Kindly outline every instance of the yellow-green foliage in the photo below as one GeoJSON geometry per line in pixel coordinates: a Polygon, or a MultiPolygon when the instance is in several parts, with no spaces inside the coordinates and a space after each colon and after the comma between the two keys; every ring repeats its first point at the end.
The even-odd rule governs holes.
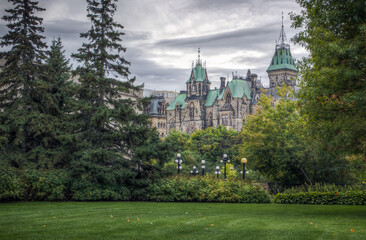
{"type": "Polygon", "coordinates": [[[206,177],[193,177],[189,178],[185,177],[175,177],[173,178],[167,178],[159,180],[157,183],[151,185],[148,190],[149,194],[148,195],[149,200],[156,201],[175,201],[192,202],[232,202],[255,203],[270,203],[270,196],[265,190],[258,186],[254,186],[240,181],[225,180],[206,177]]]}
{"type": "MultiPolygon", "coordinates": [[[[233,180],[236,179],[238,174],[236,170],[235,169],[233,164],[227,163],[226,166],[226,175],[227,179],[233,180]]],[[[223,166],[222,165],[221,172],[223,175],[224,173],[225,167],[223,166]]]]}

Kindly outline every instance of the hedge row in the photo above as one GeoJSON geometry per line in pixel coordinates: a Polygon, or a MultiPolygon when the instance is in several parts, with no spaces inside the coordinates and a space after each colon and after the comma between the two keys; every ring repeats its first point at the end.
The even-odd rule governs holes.
{"type": "Polygon", "coordinates": [[[280,204],[303,204],[326,205],[366,205],[366,191],[360,191],[354,190],[356,191],[334,192],[305,192],[290,194],[280,193],[274,196],[274,202],[280,204]]]}
{"type": "Polygon", "coordinates": [[[172,178],[165,178],[156,183],[151,185],[148,190],[148,197],[151,201],[174,202],[229,202],[252,203],[270,203],[270,195],[262,188],[258,186],[253,186],[249,184],[246,184],[240,181],[225,181],[214,178],[202,177],[189,178],[181,177],[176,177],[172,178]]]}

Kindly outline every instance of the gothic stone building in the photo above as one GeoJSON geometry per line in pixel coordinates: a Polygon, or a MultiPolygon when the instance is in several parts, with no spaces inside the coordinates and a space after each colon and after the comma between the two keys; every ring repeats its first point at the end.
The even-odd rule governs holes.
{"type": "Polygon", "coordinates": [[[297,75],[297,71],[290,50],[290,46],[287,42],[283,26],[283,23],[279,39],[276,45],[275,51],[267,71],[270,82],[269,90],[263,91],[264,88],[258,79],[256,74],[252,74],[249,69],[245,77],[241,77],[233,74],[232,80],[227,82],[225,77],[220,78],[221,84],[219,89],[210,89],[211,83],[209,79],[206,67],[203,65],[199,55],[197,60],[186,83],[186,90],[181,92],[166,109],[165,113],[166,121],[166,130],[168,134],[171,129],[179,130],[188,133],[192,133],[198,129],[203,129],[220,125],[226,126],[235,130],[240,131],[247,115],[252,114],[262,92],[273,97],[273,102],[279,98],[276,87],[278,86],[289,85],[295,87],[295,80],[297,75]]]}

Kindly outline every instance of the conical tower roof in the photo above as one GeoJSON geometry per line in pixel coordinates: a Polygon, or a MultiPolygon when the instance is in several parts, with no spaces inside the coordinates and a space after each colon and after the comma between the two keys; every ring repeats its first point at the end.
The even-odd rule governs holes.
{"type": "Polygon", "coordinates": [[[267,72],[270,71],[276,70],[287,69],[295,71],[297,71],[294,61],[292,57],[290,49],[290,45],[287,43],[287,39],[285,34],[283,22],[283,12],[282,14],[282,26],[279,38],[276,44],[275,52],[273,56],[270,64],[268,68],[267,67],[267,72]]]}

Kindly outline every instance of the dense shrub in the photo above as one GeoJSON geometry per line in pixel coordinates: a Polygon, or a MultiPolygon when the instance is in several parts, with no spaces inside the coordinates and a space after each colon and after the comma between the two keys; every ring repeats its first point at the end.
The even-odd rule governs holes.
{"type": "Polygon", "coordinates": [[[90,188],[91,189],[86,189],[82,191],[77,191],[73,194],[72,199],[72,200],[81,201],[103,201],[101,200],[109,201],[114,200],[112,201],[123,200],[130,200],[130,194],[128,189],[124,189],[125,191],[118,192],[110,189],[106,189],[90,188]]]}
{"type": "Polygon", "coordinates": [[[59,200],[66,200],[67,180],[67,172],[60,170],[43,170],[27,169],[24,173],[23,177],[23,181],[26,188],[25,195],[22,200],[52,200],[50,201],[59,200]]]}
{"type": "Polygon", "coordinates": [[[249,184],[246,184],[240,181],[225,181],[213,178],[205,177],[196,177],[192,178],[180,177],[174,177],[172,178],[165,178],[156,183],[151,185],[148,190],[149,191],[148,198],[153,201],[165,201],[204,202],[231,202],[254,203],[266,203],[270,202],[270,197],[268,193],[259,186],[253,186],[249,184]]]}
{"type": "Polygon", "coordinates": [[[288,194],[284,193],[280,193],[274,196],[274,202],[280,204],[307,204],[330,205],[334,205],[332,204],[341,205],[366,205],[366,191],[362,191],[354,190],[355,191],[335,192],[310,192],[290,193],[288,194]]]}
{"type": "Polygon", "coordinates": [[[5,167],[0,169],[0,201],[17,200],[47,200],[49,201],[66,200],[67,184],[67,175],[65,171],[60,170],[56,170],[34,169],[30,168],[24,171],[10,167],[5,167]]]}
{"type": "Polygon", "coordinates": [[[10,167],[1,167],[0,170],[0,200],[4,201],[5,200],[18,200],[22,199],[22,196],[25,190],[22,183],[21,184],[21,180],[17,174],[17,169],[10,167]]]}

